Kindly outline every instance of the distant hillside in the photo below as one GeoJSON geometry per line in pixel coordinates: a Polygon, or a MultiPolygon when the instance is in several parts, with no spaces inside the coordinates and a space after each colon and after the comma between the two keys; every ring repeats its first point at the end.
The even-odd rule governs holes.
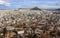
{"type": "Polygon", "coordinates": [[[60,11],[60,7],[59,9],[46,9],[44,10],[53,11],[60,11]]]}
{"type": "Polygon", "coordinates": [[[58,11],[60,11],[60,7],[59,9],[55,9],[58,11]]]}

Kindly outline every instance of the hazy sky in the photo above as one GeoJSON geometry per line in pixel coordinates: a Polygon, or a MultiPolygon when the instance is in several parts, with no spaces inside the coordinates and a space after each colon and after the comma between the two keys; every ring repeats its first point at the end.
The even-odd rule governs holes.
{"type": "Polygon", "coordinates": [[[25,8],[31,8],[37,6],[37,7],[45,9],[50,8],[60,8],[60,0],[0,0],[0,8],[2,8],[2,9],[6,7],[6,8],[11,9],[22,8],[20,7],[25,8]]]}

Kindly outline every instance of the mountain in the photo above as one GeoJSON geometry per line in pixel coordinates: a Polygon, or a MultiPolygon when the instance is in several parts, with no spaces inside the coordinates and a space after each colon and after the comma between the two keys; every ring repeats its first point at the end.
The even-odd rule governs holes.
{"type": "Polygon", "coordinates": [[[55,9],[58,11],[60,11],[60,7],[59,9],[55,9]]]}
{"type": "Polygon", "coordinates": [[[60,8],[56,9],[46,9],[44,10],[53,11],[60,11],[60,8]]]}
{"type": "Polygon", "coordinates": [[[36,7],[32,8],[29,10],[42,10],[40,8],[36,7]]]}

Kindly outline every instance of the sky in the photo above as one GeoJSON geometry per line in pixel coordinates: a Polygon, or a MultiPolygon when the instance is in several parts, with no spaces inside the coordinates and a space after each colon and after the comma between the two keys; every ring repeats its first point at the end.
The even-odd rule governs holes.
{"type": "Polygon", "coordinates": [[[11,9],[24,8],[29,8],[36,7],[36,6],[42,9],[49,9],[54,8],[55,9],[60,8],[60,0],[0,0],[0,9],[11,9]]]}

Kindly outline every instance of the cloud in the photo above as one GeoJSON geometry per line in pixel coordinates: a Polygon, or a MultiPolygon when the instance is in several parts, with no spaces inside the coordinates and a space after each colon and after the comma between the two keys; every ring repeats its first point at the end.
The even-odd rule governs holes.
{"type": "Polygon", "coordinates": [[[10,6],[10,3],[2,0],[0,0],[0,4],[2,4],[6,6],[10,6]]]}
{"type": "Polygon", "coordinates": [[[47,7],[54,8],[60,8],[60,6],[49,6],[47,7]]]}
{"type": "Polygon", "coordinates": [[[49,5],[45,4],[47,5],[44,4],[37,7],[44,9],[53,8],[60,8],[60,6],[54,6],[56,5],[51,6],[53,5],[49,5]]]}
{"type": "Polygon", "coordinates": [[[29,8],[37,6],[40,8],[46,9],[49,8],[60,8],[59,4],[60,6],[60,0],[0,0],[0,4],[3,5],[8,6],[13,9],[15,8],[26,7],[24,8],[29,8]]]}

